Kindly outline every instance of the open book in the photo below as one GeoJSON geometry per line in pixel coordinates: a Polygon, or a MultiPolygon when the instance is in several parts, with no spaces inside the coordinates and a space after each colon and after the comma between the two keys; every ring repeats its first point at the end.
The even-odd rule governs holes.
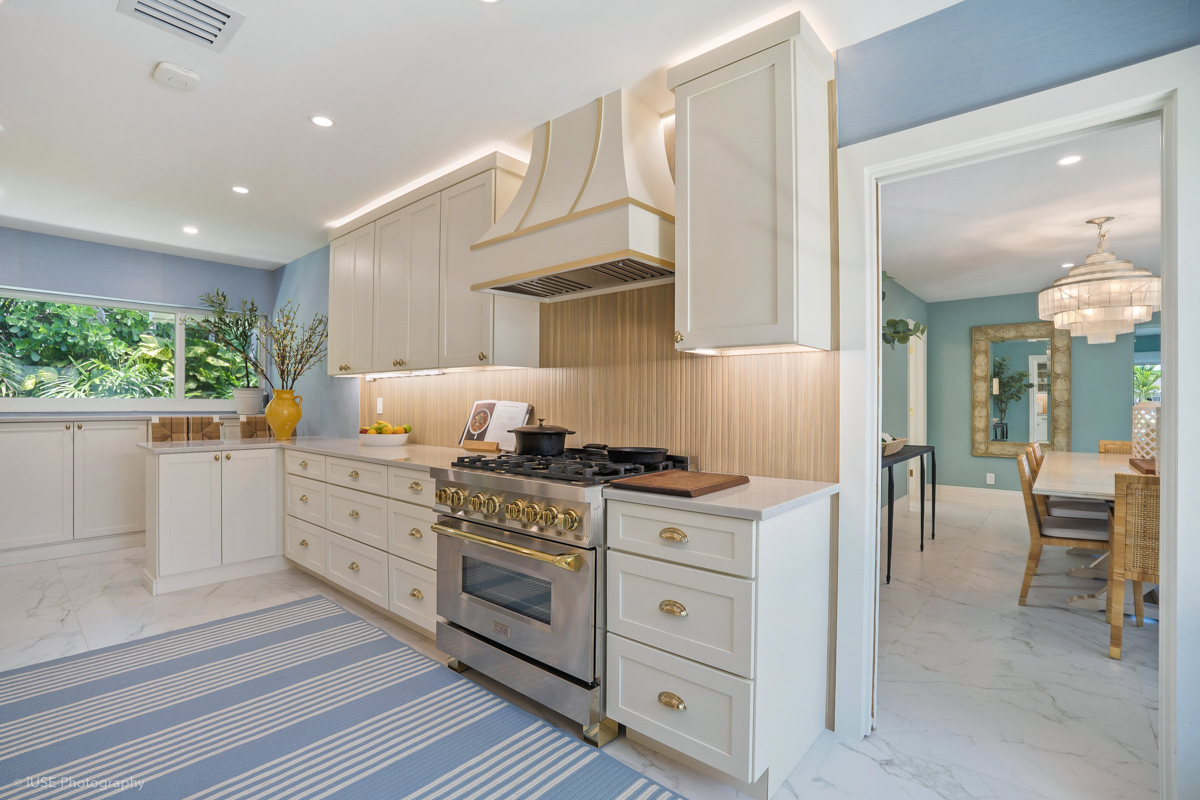
{"type": "Polygon", "coordinates": [[[483,441],[496,442],[502,451],[515,451],[515,435],[509,431],[526,423],[531,409],[530,404],[512,401],[483,400],[475,402],[460,439],[460,447],[467,441],[483,441]]]}

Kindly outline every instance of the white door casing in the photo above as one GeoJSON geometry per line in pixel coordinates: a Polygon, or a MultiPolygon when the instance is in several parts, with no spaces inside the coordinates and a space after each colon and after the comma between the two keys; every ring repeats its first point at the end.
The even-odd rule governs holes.
{"type": "MultiPolygon", "coordinates": [[[[910,444],[928,444],[927,433],[927,349],[925,336],[911,338],[908,345],[907,362],[908,438],[910,444]]],[[[911,474],[907,483],[907,494],[909,511],[919,511],[919,497],[920,466],[916,460],[910,460],[907,466],[911,474]]],[[[910,326],[918,321],[908,319],[910,326]]],[[[926,480],[930,478],[927,473],[926,480]]]]}

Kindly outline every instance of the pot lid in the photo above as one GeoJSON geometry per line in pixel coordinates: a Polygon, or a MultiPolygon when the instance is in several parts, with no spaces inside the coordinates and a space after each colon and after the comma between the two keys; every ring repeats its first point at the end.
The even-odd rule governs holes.
{"type": "Polygon", "coordinates": [[[558,433],[572,434],[576,433],[564,427],[552,425],[548,426],[544,425],[544,419],[538,419],[538,426],[528,425],[509,430],[509,432],[520,433],[558,433]]]}

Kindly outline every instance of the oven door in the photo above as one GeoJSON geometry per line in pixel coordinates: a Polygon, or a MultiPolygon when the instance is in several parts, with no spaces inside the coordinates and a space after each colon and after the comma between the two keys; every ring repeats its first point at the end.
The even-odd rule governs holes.
{"type": "Polygon", "coordinates": [[[438,584],[437,613],[457,626],[588,683],[595,681],[595,610],[596,552],[467,521],[442,517],[432,528],[438,533],[438,584]]]}

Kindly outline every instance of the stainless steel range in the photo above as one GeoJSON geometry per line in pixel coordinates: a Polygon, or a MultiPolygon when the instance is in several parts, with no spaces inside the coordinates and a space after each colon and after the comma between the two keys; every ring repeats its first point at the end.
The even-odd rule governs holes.
{"type": "Polygon", "coordinates": [[[461,457],[451,469],[435,469],[438,546],[438,611],[437,647],[449,655],[452,669],[473,668],[582,724],[584,739],[601,746],[615,735],[617,726],[604,718],[604,565],[605,519],[602,488],[610,480],[656,470],[688,467],[688,458],[672,456],[660,464],[644,466],[611,462],[594,450],[568,450],[563,456],[543,457],[497,455],[461,457]]]}

